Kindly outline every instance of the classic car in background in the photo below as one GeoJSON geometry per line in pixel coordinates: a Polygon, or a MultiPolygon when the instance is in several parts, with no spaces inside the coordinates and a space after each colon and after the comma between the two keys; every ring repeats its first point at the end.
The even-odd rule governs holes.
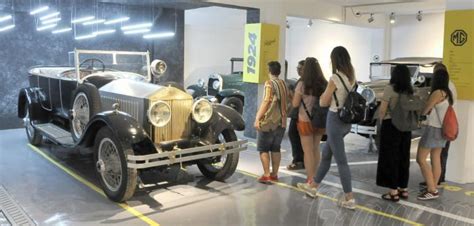
{"type": "MultiPolygon", "coordinates": [[[[429,95],[433,70],[434,65],[442,61],[441,58],[414,57],[410,58],[396,58],[396,59],[379,62],[370,63],[370,82],[360,83],[357,91],[362,94],[366,98],[368,106],[366,110],[365,119],[360,123],[352,126],[352,132],[370,138],[370,150],[378,149],[378,142],[376,121],[378,117],[378,107],[380,104],[384,89],[389,83],[392,69],[399,64],[407,65],[410,71],[412,79],[412,83],[414,87],[415,95],[420,96],[422,100],[426,100],[429,95]]],[[[419,131],[415,131],[413,136],[420,136],[419,131]]]]}
{"type": "Polygon", "coordinates": [[[233,109],[224,105],[211,103],[205,99],[195,99],[184,91],[171,86],[163,86],[150,83],[152,74],[162,74],[167,68],[163,61],[155,61],[150,65],[149,52],[98,51],[94,50],[76,50],[74,54],[75,67],[40,66],[32,68],[29,72],[29,87],[20,90],[18,102],[18,116],[23,119],[29,141],[32,145],[40,145],[45,138],[58,145],[75,148],[79,147],[93,153],[97,176],[105,193],[111,200],[119,202],[132,198],[138,184],[155,184],[161,180],[156,175],[171,166],[197,164],[201,172],[210,179],[224,180],[235,172],[239,158],[239,152],[246,149],[246,141],[237,139],[235,130],[243,130],[245,125],[241,115],[233,109]]]}
{"type": "Polygon", "coordinates": [[[234,63],[238,62],[242,62],[244,58],[231,58],[231,74],[227,75],[219,74],[212,74],[208,76],[207,83],[204,80],[200,79],[197,84],[192,85],[187,88],[188,93],[190,93],[195,99],[203,97],[213,102],[221,103],[231,107],[241,114],[243,113],[244,99],[244,93],[242,90],[243,83],[242,79],[243,73],[240,71],[235,71],[234,63]]]}

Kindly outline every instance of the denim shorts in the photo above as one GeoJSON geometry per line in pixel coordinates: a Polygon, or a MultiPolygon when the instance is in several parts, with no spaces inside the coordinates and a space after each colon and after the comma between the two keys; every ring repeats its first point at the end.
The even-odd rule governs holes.
{"type": "Polygon", "coordinates": [[[266,132],[258,131],[257,134],[257,151],[262,152],[280,152],[281,147],[281,143],[285,132],[285,128],[281,127],[278,127],[278,128],[272,131],[266,132]]]}

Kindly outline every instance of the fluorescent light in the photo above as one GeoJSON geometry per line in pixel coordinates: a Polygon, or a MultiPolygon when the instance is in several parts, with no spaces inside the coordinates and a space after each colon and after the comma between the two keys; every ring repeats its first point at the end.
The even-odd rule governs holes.
{"type": "Polygon", "coordinates": [[[74,39],[78,40],[92,38],[94,38],[98,35],[92,34],[87,34],[89,35],[84,35],[75,37],[74,39]]]}
{"type": "Polygon", "coordinates": [[[45,20],[40,23],[44,24],[49,24],[57,22],[61,20],[61,18],[57,17],[59,18],[56,18],[45,20]]]}
{"type": "Polygon", "coordinates": [[[92,20],[96,17],[92,16],[88,16],[84,17],[78,18],[71,20],[71,23],[81,23],[87,21],[92,20]]]}
{"type": "Polygon", "coordinates": [[[85,22],[82,24],[87,26],[88,25],[99,24],[105,22],[105,20],[103,19],[96,19],[98,20],[87,21],[89,22],[85,22]]]}
{"type": "Polygon", "coordinates": [[[150,29],[139,29],[135,30],[129,30],[122,32],[125,34],[137,34],[146,33],[150,31],[150,29]]]}
{"type": "Polygon", "coordinates": [[[0,17],[0,22],[2,22],[6,21],[10,19],[12,19],[12,15],[5,15],[7,16],[0,17]]]}
{"type": "Polygon", "coordinates": [[[122,22],[127,21],[131,18],[128,17],[122,17],[120,18],[112,19],[105,22],[103,23],[107,25],[108,25],[122,22]]]}
{"type": "Polygon", "coordinates": [[[40,20],[45,20],[59,15],[61,13],[59,12],[54,12],[52,13],[51,13],[47,15],[40,17],[40,20]]]}
{"type": "Polygon", "coordinates": [[[91,33],[95,35],[97,35],[95,36],[100,35],[113,33],[117,30],[114,29],[111,29],[107,30],[102,30],[91,33]]]}
{"type": "Polygon", "coordinates": [[[39,27],[35,30],[40,31],[41,31],[56,27],[58,25],[56,24],[51,24],[47,25],[44,26],[40,27],[39,27]]]}
{"type": "Polygon", "coordinates": [[[42,12],[43,12],[49,9],[49,6],[42,6],[44,7],[40,7],[35,9],[30,12],[30,15],[34,15],[39,13],[42,12]]]}
{"type": "Polygon", "coordinates": [[[13,24],[11,25],[10,25],[0,28],[0,32],[2,32],[13,28],[16,26],[13,24]]]}
{"type": "Polygon", "coordinates": [[[124,30],[129,30],[141,28],[147,28],[152,26],[154,24],[150,23],[141,23],[143,24],[138,24],[132,25],[122,26],[121,29],[124,30]]]}
{"type": "Polygon", "coordinates": [[[154,33],[145,35],[142,37],[146,39],[163,38],[168,37],[172,37],[176,34],[173,32],[164,32],[160,33],[154,33]]]}
{"type": "Polygon", "coordinates": [[[52,31],[52,34],[64,33],[65,32],[72,31],[72,28],[61,28],[63,29],[59,29],[52,31]]]}

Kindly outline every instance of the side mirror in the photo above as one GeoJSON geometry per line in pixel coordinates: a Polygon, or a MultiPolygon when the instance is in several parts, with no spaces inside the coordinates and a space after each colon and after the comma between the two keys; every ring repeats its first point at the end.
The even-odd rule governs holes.
{"type": "Polygon", "coordinates": [[[160,76],[164,74],[166,72],[167,68],[167,64],[162,60],[157,59],[157,60],[152,61],[151,66],[150,64],[151,69],[151,73],[155,76],[160,76]]]}

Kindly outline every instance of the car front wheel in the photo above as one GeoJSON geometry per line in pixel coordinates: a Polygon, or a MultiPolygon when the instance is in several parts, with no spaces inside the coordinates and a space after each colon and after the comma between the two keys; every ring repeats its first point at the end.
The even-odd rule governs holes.
{"type": "MultiPolygon", "coordinates": [[[[197,165],[202,174],[206,177],[213,180],[223,181],[231,176],[235,171],[237,167],[239,159],[239,153],[237,152],[235,153],[229,154],[212,158],[204,159],[199,161],[197,165]]],[[[224,130],[218,137],[215,143],[221,143],[228,142],[237,141],[237,136],[233,130],[224,130]]]]}
{"type": "Polygon", "coordinates": [[[95,140],[94,153],[94,160],[96,167],[96,172],[103,190],[108,198],[116,202],[122,202],[127,200],[133,196],[137,185],[137,170],[128,168],[126,156],[133,154],[133,152],[130,146],[124,147],[114,135],[112,131],[108,127],[104,127],[99,130],[95,140]]]}

